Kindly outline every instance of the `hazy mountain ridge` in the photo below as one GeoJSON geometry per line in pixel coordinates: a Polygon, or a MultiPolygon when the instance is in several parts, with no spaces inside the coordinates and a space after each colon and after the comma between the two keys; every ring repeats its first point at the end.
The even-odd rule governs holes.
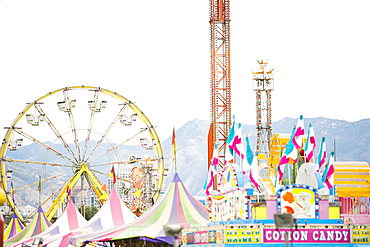
{"type": "MultiPolygon", "coordinates": [[[[334,141],[335,139],[336,159],[339,161],[365,161],[370,163],[370,119],[366,119],[355,122],[350,122],[342,120],[337,120],[320,117],[318,118],[304,118],[306,133],[310,122],[314,128],[317,144],[315,152],[315,157],[317,157],[322,136],[326,136],[327,148],[328,153],[334,149],[334,141]]],[[[181,127],[176,130],[177,156],[177,160],[176,164],[179,175],[186,186],[193,195],[204,195],[204,191],[203,187],[207,173],[207,139],[209,127],[209,121],[205,120],[193,119],[181,127]]],[[[14,172],[13,177],[13,181],[16,188],[38,181],[38,177],[39,167],[21,163],[14,167],[11,167],[14,172]]],[[[40,145],[34,144],[23,147],[17,151],[17,158],[29,160],[43,160],[41,155],[45,155],[40,145]]],[[[171,136],[161,142],[165,159],[165,167],[170,169],[164,184],[163,189],[165,189],[171,180],[174,172],[174,168],[170,154],[171,146],[171,136]]],[[[289,118],[285,118],[277,122],[273,123],[273,133],[291,133],[293,126],[297,124],[297,119],[289,118]]],[[[22,205],[27,202],[37,202],[37,193],[34,187],[17,192],[17,200],[18,204],[22,205]]],[[[252,148],[255,148],[256,136],[256,130],[254,125],[242,125],[243,134],[248,134],[251,142],[252,148]]],[[[134,154],[140,155],[141,146],[130,146],[121,156],[128,156],[134,154]]],[[[59,171],[57,168],[53,172],[55,176],[59,171]]],[[[102,146],[102,150],[107,150],[108,146],[102,146]]],[[[113,159],[113,157],[107,156],[105,160],[113,159]]],[[[47,161],[57,163],[57,160],[47,161]]]]}

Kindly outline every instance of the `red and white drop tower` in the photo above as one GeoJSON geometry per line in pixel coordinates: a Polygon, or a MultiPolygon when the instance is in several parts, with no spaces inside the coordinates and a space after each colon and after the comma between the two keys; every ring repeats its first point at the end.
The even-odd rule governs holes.
{"type": "Polygon", "coordinates": [[[225,157],[226,141],[228,134],[232,124],[231,103],[231,89],[230,66],[230,0],[210,0],[210,63],[211,67],[210,76],[211,112],[211,127],[208,140],[209,156],[210,159],[214,144],[217,145],[219,158],[223,161],[225,157]]]}

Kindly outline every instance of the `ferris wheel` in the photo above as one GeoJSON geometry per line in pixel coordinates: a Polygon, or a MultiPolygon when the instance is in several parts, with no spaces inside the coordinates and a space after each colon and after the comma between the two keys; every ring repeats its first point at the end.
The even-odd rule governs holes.
{"type": "MultiPolygon", "coordinates": [[[[149,194],[154,202],[158,199],[163,182],[164,170],[164,162],[161,144],[154,127],[141,110],[131,101],[119,94],[99,87],[83,86],[76,86],[63,88],[50,92],[30,103],[22,110],[7,129],[0,151],[1,180],[0,184],[5,191],[9,191],[9,182],[6,178],[6,171],[12,169],[16,173],[18,168],[29,171],[29,178],[39,176],[43,180],[40,204],[47,207],[46,216],[50,219],[55,215],[61,204],[67,200],[73,190],[78,191],[88,187],[100,203],[104,203],[108,196],[104,183],[108,178],[112,167],[116,168],[117,181],[120,177],[120,167],[130,166],[134,163],[139,164],[142,160],[146,165],[150,161],[152,174],[150,182],[151,194],[149,194]],[[22,154],[22,149],[26,146],[30,147],[27,155],[22,154]],[[58,181],[49,179],[58,176],[58,181]]],[[[11,195],[7,192],[7,203],[19,217],[23,219],[11,195]]],[[[121,179],[127,183],[136,184],[131,178],[138,178],[138,169],[134,169],[135,173],[121,179]]]]}

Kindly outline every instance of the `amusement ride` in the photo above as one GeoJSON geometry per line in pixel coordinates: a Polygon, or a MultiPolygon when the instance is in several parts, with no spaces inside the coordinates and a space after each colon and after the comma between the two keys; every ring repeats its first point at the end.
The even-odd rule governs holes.
{"type": "MultiPolygon", "coordinates": [[[[58,211],[71,197],[74,192],[89,189],[97,200],[96,205],[102,205],[108,197],[109,189],[114,187],[124,195],[123,199],[128,207],[138,212],[147,210],[158,198],[163,183],[164,169],[164,161],[162,147],[154,126],[136,104],[118,93],[98,87],[84,86],[62,88],[48,93],[32,102],[28,103],[8,127],[1,146],[0,154],[1,176],[1,186],[7,193],[6,204],[15,212],[19,218],[23,220],[14,200],[14,188],[10,188],[7,179],[7,172],[25,169],[40,175],[40,205],[48,209],[45,214],[50,220],[58,211]],[[35,152],[31,155],[23,156],[20,149],[22,145],[30,145],[35,152]],[[111,175],[113,170],[118,182],[113,185],[111,175]],[[30,157],[25,160],[21,157],[30,157]],[[58,177],[53,180],[49,177],[58,177]],[[104,183],[108,179],[108,184],[104,183]]],[[[85,202],[89,198],[82,198],[85,202]]]]}

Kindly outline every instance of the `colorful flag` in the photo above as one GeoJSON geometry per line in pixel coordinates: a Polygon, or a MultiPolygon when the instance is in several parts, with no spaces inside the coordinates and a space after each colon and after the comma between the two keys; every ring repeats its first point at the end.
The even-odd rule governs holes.
{"type": "Polygon", "coordinates": [[[233,149],[232,149],[227,145],[226,144],[225,155],[225,165],[228,162],[232,163],[234,159],[233,149]]]}
{"type": "Polygon", "coordinates": [[[324,163],[325,165],[327,155],[326,150],[326,141],[325,137],[322,137],[322,139],[319,152],[317,163],[319,167],[319,172],[322,174],[324,171],[324,163]]]}
{"type": "Polygon", "coordinates": [[[68,202],[71,198],[71,188],[69,183],[68,183],[66,188],[67,200],[68,202]]]}
{"type": "Polygon", "coordinates": [[[293,145],[293,140],[296,132],[296,128],[294,127],[292,131],[291,136],[287,144],[286,145],[284,153],[280,160],[278,167],[279,179],[279,181],[281,181],[283,177],[284,173],[284,168],[285,164],[289,164],[291,162],[289,161],[297,162],[298,156],[298,152],[294,144],[293,145]]]}
{"type": "Polygon", "coordinates": [[[233,120],[232,127],[230,129],[227,140],[226,139],[226,143],[230,144],[234,138],[235,134],[235,116],[233,116],[233,120]]]}
{"type": "Polygon", "coordinates": [[[301,114],[297,122],[296,130],[294,134],[294,138],[292,140],[294,145],[297,150],[300,150],[302,148],[303,144],[303,137],[305,133],[304,128],[304,124],[303,117],[301,114]]]}
{"type": "Polygon", "coordinates": [[[254,157],[254,156],[249,140],[248,136],[246,136],[245,141],[246,151],[245,160],[247,164],[245,166],[243,163],[243,174],[244,174],[251,168],[254,157]]]}
{"type": "Polygon", "coordinates": [[[102,186],[102,190],[106,192],[107,192],[107,185],[104,183],[102,186]]]}
{"type": "Polygon", "coordinates": [[[242,140],[242,131],[241,124],[239,123],[236,130],[235,131],[234,136],[230,143],[229,144],[229,148],[233,150],[241,159],[244,159],[245,156],[244,151],[245,150],[244,143],[242,140]]]}
{"type": "Polygon", "coordinates": [[[219,161],[218,154],[217,145],[214,146],[213,154],[211,162],[212,167],[213,166],[217,166],[219,161]]]}
{"type": "Polygon", "coordinates": [[[13,182],[10,182],[10,192],[13,196],[14,195],[14,191],[13,182]]]}
{"type": "Polygon", "coordinates": [[[326,165],[324,173],[322,179],[323,177],[323,181],[328,188],[329,189],[333,188],[334,184],[334,152],[331,152],[327,165],[326,165]]]}
{"type": "Polygon", "coordinates": [[[233,121],[232,126],[230,129],[227,140],[226,139],[227,146],[226,144],[225,157],[225,161],[228,162],[232,162],[234,159],[234,154],[233,150],[230,146],[234,139],[235,135],[235,117],[233,117],[233,121]]]}
{"type": "Polygon", "coordinates": [[[210,166],[209,167],[208,175],[203,188],[206,190],[206,194],[208,197],[210,188],[213,186],[214,178],[216,176],[217,172],[217,166],[219,161],[218,156],[218,152],[216,144],[214,147],[213,154],[213,155],[210,166]]]}
{"type": "Polygon", "coordinates": [[[176,164],[176,152],[177,148],[175,134],[175,128],[173,128],[172,140],[171,145],[171,149],[172,163],[175,164],[176,164]]]}
{"type": "Polygon", "coordinates": [[[42,192],[42,185],[41,176],[39,176],[38,188],[37,186],[37,188],[40,193],[42,192]]]}
{"type": "Polygon", "coordinates": [[[258,161],[257,156],[254,156],[253,159],[251,166],[251,168],[249,174],[249,179],[252,183],[258,192],[259,189],[259,185],[258,183],[259,179],[258,166],[258,161]]]}
{"type": "Polygon", "coordinates": [[[110,176],[112,179],[113,186],[116,182],[116,178],[115,174],[114,165],[112,165],[112,170],[111,168],[110,176]]]}
{"type": "Polygon", "coordinates": [[[133,184],[133,188],[138,189],[140,189],[142,186],[142,182],[143,182],[140,178],[140,180],[133,184]]]}
{"type": "Polygon", "coordinates": [[[14,195],[14,191],[13,182],[10,182],[10,192],[13,203],[15,203],[14,195]]]}
{"type": "Polygon", "coordinates": [[[142,191],[139,189],[137,190],[132,194],[135,195],[136,197],[140,197],[142,195],[142,191]]]}
{"type": "Polygon", "coordinates": [[[310,122],[308,133],[308,135],[305,146],[304,151],[306,162],[310,162],[313,157],[315,146],[316,148],[316,140],[313,127],[312,126],[310,122]]]}

